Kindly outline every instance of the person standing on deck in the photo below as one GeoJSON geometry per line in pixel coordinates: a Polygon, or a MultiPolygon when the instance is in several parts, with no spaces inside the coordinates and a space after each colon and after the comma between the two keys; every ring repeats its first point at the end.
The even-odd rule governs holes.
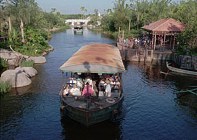
{"type": "Polygon", "coordinates": [[[81,93],[79,87],[78,89],[75,83],[74,85],[70,90],[71,95],[76,96],[81,96],[81,93]]]}
{"type": "Polygon", "coordinates": [[[85,96],[92,96],[94,93],[94,91],[91,85],[89,85],[89,82],[87,82],[82,92],[82,95],[85,96]]]}
{"type": "Polygon", "coordinates": [[[69,85],[67,84],[64,88],[63,92],[63,96],[68,96],[70,93],[69,85]]]}
{"type": "Polygon", "coordinates": [[[105,93],[107,97],[111,97],[111,88],[110,81],[108,80],[106,80],[106,84],[107,84],[105,88],[105,93]]]}

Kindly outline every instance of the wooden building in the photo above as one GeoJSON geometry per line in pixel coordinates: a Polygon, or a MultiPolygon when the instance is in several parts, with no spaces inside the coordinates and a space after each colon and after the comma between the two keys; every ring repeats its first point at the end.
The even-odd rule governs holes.
{"type": "Polygon", "coordinates": [[[156,46],[163,47],[167,46],[169,49],[173,49],[175,48],[176,38],[177,34],[178,34],[183,31],[184,31],[185,27],[186,26],[182,23],[176,20],[171,18],[166,18],[168,19],[161,19],[155,22],[149,24],[142,27],[144,30],[148,31],[150,36],[151,42],[151,47],[154,51],[156,47],[156,46]]]}

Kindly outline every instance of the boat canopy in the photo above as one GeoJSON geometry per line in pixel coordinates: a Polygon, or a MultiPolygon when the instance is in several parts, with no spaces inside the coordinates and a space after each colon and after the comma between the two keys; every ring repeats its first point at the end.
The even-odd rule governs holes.
{"type": "Polygon", "coordinates": [[[88,73],[99,73],[97,74],[107,73],[111,74],[124,72],[125,70],[120,53],[118,48],[112,45],[107,44],[95,43],[94,44],[90,44],[82,47],[67,60],[60,68],[61,71],[66,72],[88,73]]]}

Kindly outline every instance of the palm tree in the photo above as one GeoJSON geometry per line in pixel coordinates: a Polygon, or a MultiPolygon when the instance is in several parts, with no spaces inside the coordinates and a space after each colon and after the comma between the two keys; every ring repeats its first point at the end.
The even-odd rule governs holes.
{"type": "Polygon", "coordinates": [[[83,17],[82,18],[86,17],[85,16],[86,11],[87,13],[87,9],[83,6],[79,9],[82,11],[82,15],[83,17]]]}

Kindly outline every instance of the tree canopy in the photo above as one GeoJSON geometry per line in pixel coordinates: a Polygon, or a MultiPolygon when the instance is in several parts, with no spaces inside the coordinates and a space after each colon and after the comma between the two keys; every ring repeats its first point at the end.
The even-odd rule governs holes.
{"type": "Polygon", "coordinates": [[[43,11],[42,10],[35,1],[36,0],[0,0],[0,24],[1,22],[0,31],[0,37],[5,38],[6,41],[0,41],[1,48],[2,47],[6,47],[10,46],[11,47],[15,50],[21,51],[22,53],[35,52],[35,50],[40,53],[48,46],[46,42],[47,41],[47,37],[49,34],[49,32],[52,28],[57,27],[65,26],[65,19],[63,15],[62,15],[54,8],[51,9],[51,12],[48,13],[43,11]]]}
{"type": "Polygon", "coordinates": [[[197,48],[197,13],[197,1],[195,0],[181,0],[177,2],[176,2],[172,0],[129,0],[131,1],[125,0],[115,0],[114,7],[113,9],[108,9],[106,13],[103,15],[102,22],[102,28],[104,31],[113,32],[118,32],[120,27],[120,29],[125,31],[126,35],[136,37],[134,36],[139,36],[142,31],[141,27],[152,22],[159,20],[163,18],[173,18],[177,20],[178,20],[186,25],[186,29],[183,33],[182,32],[178,38],[180,48],[186,46],[196,52],[197,52],[196,48],[197,48]]]}

